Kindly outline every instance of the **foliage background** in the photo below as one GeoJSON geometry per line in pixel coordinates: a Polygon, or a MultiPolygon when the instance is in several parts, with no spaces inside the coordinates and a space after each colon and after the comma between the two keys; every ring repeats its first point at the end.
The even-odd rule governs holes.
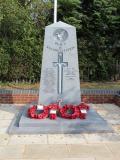
{"type": "MultiPolygon", "coordinates": [[[[60,20],[73,25],[77,28],[79,63],[80,73],[82,81],[100,81],[107,80],[107,81],[120,79],[120,1],[118,0],[58,0],[59,3],[58,8],[58,20],[60,20]]],[[[0,81],[28,81],[32,82],[39,81],[40,75],[42,54],[44,35],[44,30],[45,26],[51,24],[53,20],[53,5],[51,1],[46,3],[41,0],[0,0],[0,81]]]]}

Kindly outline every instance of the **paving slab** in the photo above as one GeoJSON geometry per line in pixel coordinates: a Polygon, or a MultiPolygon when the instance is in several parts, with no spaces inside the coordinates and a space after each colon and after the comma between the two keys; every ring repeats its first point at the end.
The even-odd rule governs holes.
{"type": "Polygon", "coordinates": [[[69,153],[67,145],[26,145],[24,156],[24,158],[28,159],[31,158],[33,159],[44,158],[42,159],[46,158],[50,159],[57,158],[67,158],[69,157],[69,153]]]}
{"type": "MultiPolygon", "coordinates": [[[[18,135],[10,135],[6,134],[6,131],[11,121],[11,118],[18,113],[19,110],[14,111],[14,106],[16,105],[10,105],[10,109],[9,110],[9,105],[2,105],[2,109],[1,106],[0,104],[0,156],[0,160],[55,160],[119,160],[120,158],[120,138],[119,140],[120,132],[120,124],[118,120],[118,124],[112,124],[112,128],[114,129],[115,133],[97,133],[63,134],[31,134],[33,135],[28,134],[22,135],[24,134],[18,135]]],[[[92,108],[94,108],[101,116],[106,118],[105,116],[111,117],[111,121],[112,120],[116,120],[119,119],[120,108],[115,105],[110,105],[110,109],[108,104],[91,104],[92,108]],[[115,113],[114,110],[114,106],[115,108],[115,113]],[[115,119],[115,115],[117,118],[115,119]]],[[[105,120],[110,124],[109,118],[105,120]]]]}
{"type": "Polygon", "coordinates": [[[4,120],[2,119],[6,120],[10,120],[13,119],[14,115],[10,113],[5,113],[1,112],[0,116],[0,120],[4,120]]]}
{"type": "Polygon", "coordinates": [[[0,134],[0,145],[7,145],[10,138],[11,137],[7,134],[0,134]]]}
{"type": "Polygon", "coordinates": [[[85,138],[84,135],[85,134],[56,134],[58,135],[54,134],[48,134],[48,144],[80,144],[87,143],[85,138]]]}
{"type": "Polygon", "coordinates": [[[15,145],[11,145],[9,146],[0,146],[0,158],[4,160],[7,159],[17,159],[21,158],[22,160],[23,156],[23,155],[25,147],[23,146],[15,145]]]}
{"type": "Polygon", "coordinates": [[[1,124],[0,122],[0,128],[8,127],[8,126],[11,122],[11,120],[0,120],[1,124]]]}
{"type": "Polygon", "coordinates": [[[99,143],[104,142],[102,143],[109,142],[120,142],[120,135],[116,133],[99,133],[101,134],[97,133],[95,134],[84,134],[85,140],[86,138],[87,143],[99,143]]]}
{"type": "Polygon", "coordinates": [[[34,159],[30,158],[26,159],[28,158],[11,158],[13,159],[9,158],[7,158],[1,159],[0,157],[0,160],[51,160],[47,158],[40,158],[34,159]]]}
{"type": "Polygon", "coordinates": [[[19,145],[34,144],[47,144],[48,143],[47,139],[47,135],[12,135],[9,139],[8,145],[19,145]]]}
{"type": "MultiPolygon", "coordinates": [[[[9,124],[8,126],[0,128],[0,134],[6,134],[8,129],[9,124]]],[[[0,123],[1,123],[1,122],[0,121],[0,123]]]]}
{"type": "Polygon", "coordinates": [[[57,159],[59,158],[51,159],[48,160],[94,160],[96,159],[91,157],[85,158],[69,158],[71,157],[67,158],[57,159]]]}
{"type": "Polygon", "coordinates": [[[79,158],[83,157],[82,158],[87,156],[92,157],[96,157],[94,158],[100,157],[101,159],[102,160],[102,158],[113,158],[113,154],[112,153],[107,147],[105,144],[96,144],[92,143],[94,144],[90,144],[74,145],[69,145],[70,157],[81,157],[79,158]]]}
{"type": "Polygon", "coordinates": [[[111,151],[115,156],[116,154],[120,155],[120,142],[117,143],[113,142],[115,143],[111,143],[107,144],[106,142],[106,145],[111,151]]]}
{"type": "Polygon", "coordinates": [[[1,160],[51,160],[47,158],[42,158],[34,159],[28,158],[30,159],[25,159],[21,158],[23,159],[19,158],[21,159],[17,158],[18,159],[14,158],[16,159],[12,158],[14,159],[9,158],[11,159],[0,159],[1,160]]]}
{"type": "Polygon", "coordinates": [[[111,157],[105,158],[104,157],[101,159],[101,157],[98,157],[94,160],[116,160],[120,160],[119,158],[113,157],[109,158],[111,157]]]}

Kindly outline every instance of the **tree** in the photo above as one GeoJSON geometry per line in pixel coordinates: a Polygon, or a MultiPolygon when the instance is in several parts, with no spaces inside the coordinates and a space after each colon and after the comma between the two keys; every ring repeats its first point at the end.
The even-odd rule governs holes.
{"type": "MultiPolygon", "coordinates": [[[[58,7],[58,19],[75,26],[77,29],[78,47],[79,59],[79,63],[81,79],[86,81],[91,80],[109,80],[113,79],[115,80],[120,78],[120,72],[119,68],[120,62],[120,32],[119,28],[120,24],[120,1],[118,0],[59,0],[58,7]]],[[[0,74],[1,80],[8,80],[10,81],[18,79],[24,79],[29,80],[38,81],[40,76],[40,72],[43,46],[44,32],[45,26],[53,23],[53,5],[51,2],[45,3],[39,0],[1,0],[0,3],[0,74]]]]}
{"type": "Polygon", "coordinates": [[[46,8],[40,5],[40,10],[37,6],[37,1],[35,2],[36,6],[32,8],[29,6],[25,7],[26,1],[8,0],[2,0],[0,3],[1,8],[0,25],[0,42],[1,68],[2,68],[3,64],[6,60],[7,65],[6,67],[7,69],[1,69],[0,77],[3,77],[3,72],[7,74],[7,76],[3,78],[10,81],[18,79],[22,79],[39,80],[40,75],[41,59],[43,44],[43,29],[45,25],[43,17],[43,15],[39,15],[40,11],[45,9],[46,8]],[[33,13],[36,13],[37,16],[36,19],[33,17],[33,13]],[[38,23],[41,22],[40,24],[38,23]]]}

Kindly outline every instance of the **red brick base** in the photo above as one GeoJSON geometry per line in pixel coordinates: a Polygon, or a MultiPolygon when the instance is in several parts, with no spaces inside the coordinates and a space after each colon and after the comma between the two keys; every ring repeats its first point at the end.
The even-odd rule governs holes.
{"type": "Polygon", "coordinates": [[[115,104],[119,106],[120,106],[120,96],[116,96],[115,99],[115,104]]]}
{"type": "MultiPolygon", "coordinates": [[[[30,103],[34,101],[37,102],[38,100],[38,95],[36,94],[0,94],[0,103],[5,104],[14,104],[12,103],[19,104],[23,104],[30,103]]],[[[89,103],[114,103],[120,106],[120,96],[108,95],[82,95],[82,101],[85,101],[89,103]]]]}
{"type": "Polygon", "coordinates": [[[38,95],[32,94],[34,95],[30,94],[31,95],[25,94],[0,94],[0,103],[9,104],[14,104],[12,103],[19,104],[23,104],[30,103],[34,101],[37,101],[38,99],[38,95]]]}
{"type": "Polygon", "coordinates": [[[83,102],[85,98],[86,100],[86,102],[91,103],[96,103],[94,104],[101,103],[114,103],[115,101],[115,96],[111,95],[82,95],[82,100],[83,102]]]}

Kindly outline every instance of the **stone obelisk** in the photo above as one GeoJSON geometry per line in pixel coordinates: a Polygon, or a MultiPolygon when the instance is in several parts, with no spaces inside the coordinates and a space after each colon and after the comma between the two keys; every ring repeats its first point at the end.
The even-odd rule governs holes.
{"type": "Polygon", "coordinates": [[[76,33],[76,29],[75,27],[65,23],[61,22],[62,21],[57,22],[57,0],[54,0],[54,23],[50,25],[45,28],[45,37],[44,42],[43,57],[42,64],[41,77],[40,84],[39,99],[38,103],[44,105],[50,105],[48,104],[59,102],[57,101],[62,100],[64,105],[65,104],[78,104],[81,102],[80,87],[79,71],[78,64],[77,42],[76,33]]]}

